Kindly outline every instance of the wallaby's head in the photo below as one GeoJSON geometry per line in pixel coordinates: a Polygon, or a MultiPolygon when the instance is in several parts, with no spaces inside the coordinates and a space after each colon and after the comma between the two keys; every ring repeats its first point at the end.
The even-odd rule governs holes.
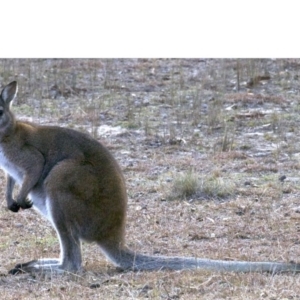
{"type": "Polygon", "coordinates": [[[0,98],[0,132],[2,133],[8,128],[10,124],[12,124],[13,119],[13,115],[10,110],[10,108],[11,104],[17,93],[18,88],[17,86],[17,82],[13,81],[3,88],[0,98]]]}

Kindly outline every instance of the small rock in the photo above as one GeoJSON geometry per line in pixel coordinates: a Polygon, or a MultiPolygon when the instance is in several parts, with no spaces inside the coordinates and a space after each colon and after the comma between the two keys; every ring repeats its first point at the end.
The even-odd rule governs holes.
{"type": "Polygon", "coordinates": [[[300,207],[298,207],[294,209],[295,214],[296,213],[300,213],[300,207]]]}
{"type": "Polygon", "coordinates": [[[279,181],[284,182],[285,178],[286,180],[286,175],[283,175],[279,177],[279,181]]]}
{"type": "Polygon", "coordinates": [[[6,276],[8,274],[8,270],[5,268],[1,266],[0,267],[0,276],[6,276]]]}
{"type": "Polygon", "coordinates": [[[100,283],[93,283],[95,284],[91,284],[90,287],[92,289],[100,288],[101,284],[100,286],[100,283]]]}
{"type": "Polygon", "coordinates": [[[239,216],[245,215],[245,211],[242,209],[240,209],[236,211],[235,214],[239,216]]]}
{"type": "Polygon", "coordinates": [[[149,291],[153,289],[153,287],[149,285],[145,284],[147,285],[143,286],[142,290],[141,288],[140,291],[142,293],[147,294],[148,292],[149,291]]]}

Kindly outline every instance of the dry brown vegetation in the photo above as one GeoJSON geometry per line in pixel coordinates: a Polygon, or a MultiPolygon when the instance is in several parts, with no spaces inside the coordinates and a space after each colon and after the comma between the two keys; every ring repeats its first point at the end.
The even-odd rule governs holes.
{"type": "MultiPolygon", "coordinates": [[[[19,81],[19,95],[15,102],[14,111],[19,118],[29,119],[40,124],[57,124],[88,132],[101,141],[112,151],[122,167],[127,183],[129,197],[127,231],[127,245],[137,251],[150,254],[195,256],[216,259],[264,261],[300,261],[299,232],[300,228],[299,181],[300,136],[298,132],[300,117],[299,72],[300,60],[292,59],[236,60],[232,59],[46,59],[0,60],[0,76],[2,86],[13,80],[19,81]]],[[[5,187],[4,173],[1,173],[0,245],[1,249],[0,272],[0,290],[2,299],[237,299],[300,299],[299,274],[255,274],[213,273],[205,271],[155,272],[135,272],[119,273],[102,255],[96,245],[83,244],[84,273],[45,278],[28,275],[11,276],[6,273],[15,264],[36,258],[59,256],[59,249],[54,230],[33,209],[14,214],[7,211],[4,197],[5,187]]]]}

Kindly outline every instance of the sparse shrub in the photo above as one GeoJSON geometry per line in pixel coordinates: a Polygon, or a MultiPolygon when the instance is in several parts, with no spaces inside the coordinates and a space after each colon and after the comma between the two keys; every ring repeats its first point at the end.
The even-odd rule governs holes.
{"type": "Polygon", "coordinates": [[[170,197],[170,199],[175,199],[182,198],[180,199],[202,198],[224,198],[234,195],[235,185],[231,180],[222,178],[222,177],[213,175],[202,177],[200,178],[196,172],[190,171],[186,173],[179,175],[174,181],[170,197]]]}
{"type": "Polygon", "coordinates": [[[185,174],[180,175],[175,179],[172,193],[174,197],[175,198],[179,197],[180,198],[189,198],[197,194],[198,191],[200,186],[200,182],[196,173],[190,171],[185,174]]]}
{"type": "Polygon", "coordinates": [[[201,189],[200,192],[200,196],[204,197],[213,198],[226,198],[233,195],[235,190],[235,185],[231,180],[222,178],[223,177],[208,177],[210,178],[206,178],[202,179],[201,189]]]}
{"type": "Polygon", "coordinates": [[[224,118],[223,109],[222,111],[223,103],[220,99],[215,99],[213,98],[208,104],[207,119],[207,123],[209,130],[210,131],[219,126],[222,124],[224,118]]]}

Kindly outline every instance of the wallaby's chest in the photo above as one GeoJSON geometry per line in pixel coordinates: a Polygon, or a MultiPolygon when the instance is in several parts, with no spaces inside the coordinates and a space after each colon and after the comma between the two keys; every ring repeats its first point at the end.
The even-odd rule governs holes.
{"type": "Polygon", "coordinates": [[[5,152],[1,146],[0,147],[0,167],[7,173],[12,177],[18,182],[20,183],[22,181],[23,177],[23,173],[21,169],[13,162],[5,152]]]}

